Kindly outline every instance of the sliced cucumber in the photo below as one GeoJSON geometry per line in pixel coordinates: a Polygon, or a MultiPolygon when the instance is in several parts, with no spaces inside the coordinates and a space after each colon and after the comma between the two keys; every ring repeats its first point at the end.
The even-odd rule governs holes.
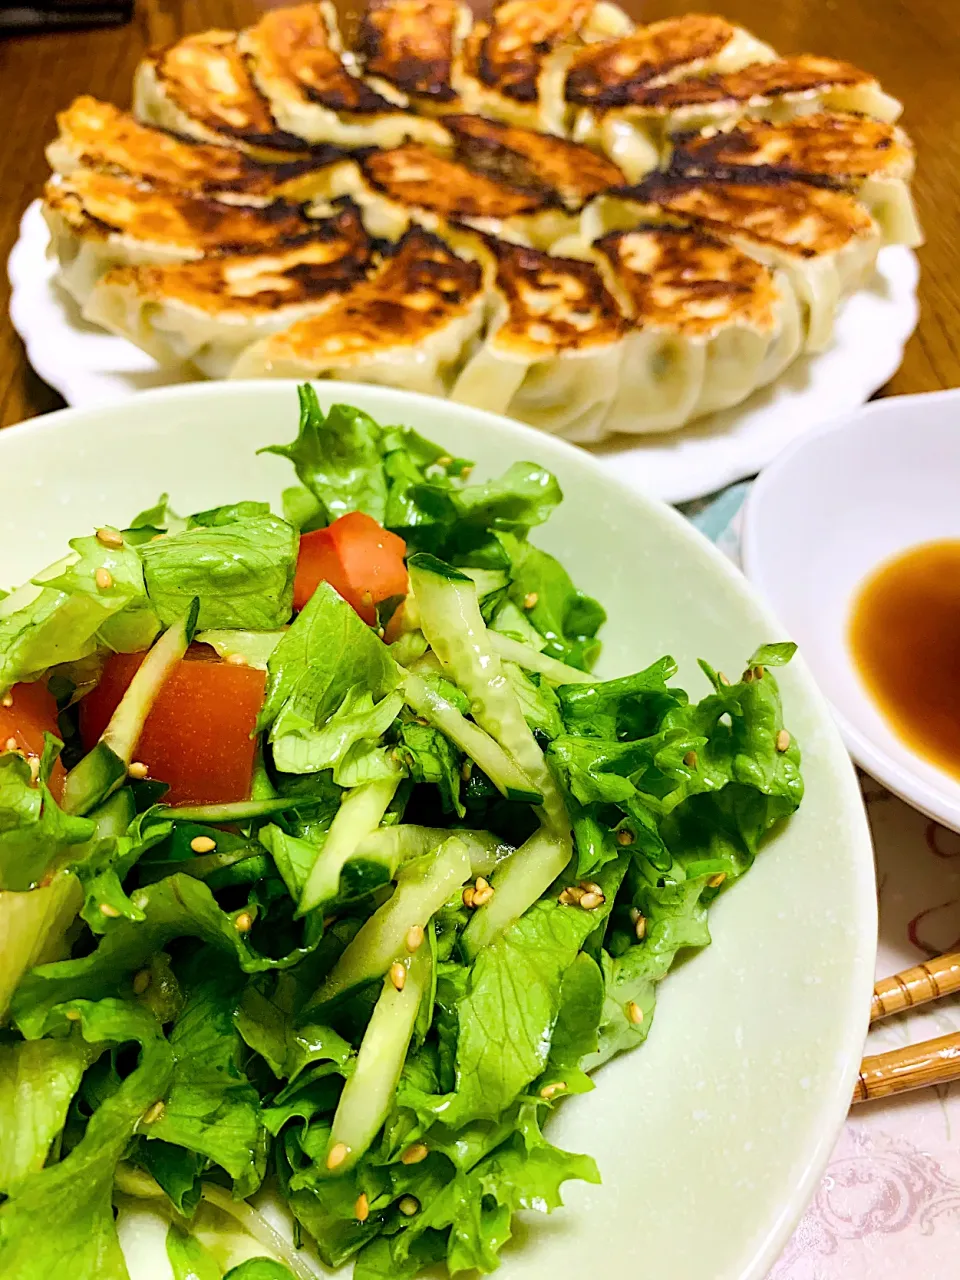
{"type": "Polygon", "coordinates": [[[199,609],[199,600],[194,598],[186,615],[168,628],[152,647],[138,669],[97,744],[68,774],[64,786],[62,808],[69,813],[85,814],[114,792],[125,778],[145,722],[164,684],[177,667],[193,638],[199,609]]]}
{"type": "Polygon", "coordinates": [[[353,1073],[346,1082],[335,1113],[327,1150],[327,1161],[334,1161],[333,1175],[346,1173],[370,1146],[387,1117],[397,1086],[413,1033],[421,1000],[431,981],[431,948],[425,944],[403,959],[404,979],[400,990],[388,975],[362,1040],[353,1073]]]}
{"type": "Polygon", "coordinates": [[[469,698],[474,719],[512,757],[542,795],[543,819],[557,833],[568,833],[570,825],[563,798],[523,714],[522,708],[502,669],[479,609],[476,587],[468,577],[431,556],[422,553],[411,557],[408,566],[421,613],[421,627],[431,646],[456,683],[469,698]]]}
{"type": "Polygon", "coordinates": [[[381,862],[390,872],[390,879],[402,864],[433,853],[453,834],[466,845],[469,854],[472,877],[489,876],[497,866],[513,853],[512,847],[499,840],[489,832],[475,830],[434,828],[409,824],[398,824],[391,827],[380,828],[358,846],[355,856],[381,862]]]}
{"type": "Polygon", "coordinates": [[[322,847],[306,881],[301,897],[298,914],[302,915],[337,896],[343,867],[355,853],[358,845],[377,828],[398,787],[400,779],[399,775],[370,782],[345,792],[322,847]]]}
{"type": "Polygon", "coordinates": [[[212,629],[198,633],[196,638],[198,642],[212,647],[222,659],[228,660],[232,657],[243,658],[245,665],[261,670],[267,670],[269,658],[286,632],[286,628],[270,631],[251,631],[231,629],[212,629]]]}
{"type": "Polygon", "coordinates": [[[428,650],[408,666],[410,670],[419,675],[445,675],[444,670],[434,651],[428,650]]]}
{"type": "Polygon", "coordinates": [[[471,960],[502,931],[521,917],[532,904],[537,901],[566,867],[572,854],[572,842],[542,827],[501,865],[493,878],[494,895],[484,906],[477,908],[461,938],[461,946],[467,959],[471,960]]]}
{"type": "Polygon", "coordinates": [[[460,572],[471,579],[474,583],[477,591],[478,598],[482,600],[487,596],[503,589],[510,582],[506,571],[477,568],[463,568],[460,572]]]}
{"type": "Polygon", "coordinates": [[[416,673],[408,672],[403,683],[404,696],[407,703],[418,715],[427,720],[454,742],[466,755],[478,765],[505,797],[535,804],[541,803],[543,798],[541,793],[526,774],[492,737],[477,725],[466,719],[454,705],[438,691],[430,687],[416,673]]]}
{"type": "Polygon", "coordinates": [[[454,835],[443,844],[434,858],[420,860],[401,869],[394,894],[366,922],[348,945],[314,999],[309,1002],[311,1008],[327,1004],[357,986],[382,976],[397,957],[405,954],[405,941],[409,930],[415,926],[425,927],[434,914],[471,878],[471,861],[466,845],[454,835]]]}
{"type": "Polygon", "coordinates": [[[492,647],[501,659],[510,661],[527,670],[538,672],[553,684],[592,683],[596,679],[592,675],[558,661],[540,652],[525,644],[492,630],[487,630],[492,647]]]}
{"type": "MultiPolygon", "coordinates": [[[[162,818],[174,821],[189,821],[204,824],[233,823],[244,823],[254,819],[297,807],[297,799],[274,796],[257,799],[219,804],[166,807],[162,813],[162,818]]],[[[299,800],[300,804],[308,804],[309,800],[299,800]]]]}

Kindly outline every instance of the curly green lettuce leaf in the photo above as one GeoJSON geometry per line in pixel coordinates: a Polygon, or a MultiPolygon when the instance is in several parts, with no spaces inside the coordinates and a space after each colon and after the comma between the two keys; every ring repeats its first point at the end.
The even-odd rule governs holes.
{"type": "Polygon", "coordinates": [[[27,1176],[0,1209],[0,1273],[22,1280],[43,1280],[56,1275],[69,1275],[72,1280],[129,1280],[114,1223],[112,1195],[116,1167],[147,1112],[165,1093],[173,1071],[173,1055],[154,1016],[147,1011],[125,1001],[106,1000],[93,1004],[77,1000],[54,1011],[38,1028],[39,1034],[69,1029],[68,1015],[74,1016],[84,1040],[92,1044],[124,1044],[132,1041],[140,1044],[139,1064],[95,1110],[79,1143],[61,1160],[27,1176]]]}
{"type": "Polygon", "coordinates": [[[93,1000],[130,994],[132,977],[173,938],[188,937],[200,939],[235,959],[246,974],[291,967],[311,953],[317,941],[294,947],[288,954],[276,959],[258,953],[246,932],[237,931],[235,915],[221,910],[206,883],[180,873],[135,891],[132,902],[144,913],[144,921],[114,920],[95,950],[82,957],[39,966],[22,980],[11,1005],[18,1028],[27,1036],[37,1035],[52,1007],[77,996],[93,1000]]]}
{"type": "Polygon", "coordinates": [[[607,615],[598,602],[576,589],[569,575],[556,559],[540,549],[508,532],[496,535],[510,559],[512,580],[508,596],[545,641],[543,651],[551,657],[588,671],[600,653],[600,643],[596,636],[607,615]]]}
{"type": "Polygon", "coordinates": [[[455,812],[462,819],[466,812],[460,796],[463,756],[449,739],[433,726],[420,723],[412,717],[407,717],[401,723],[397,750],[405,768],[414,782],[434,785],[439,789],[441,808],[445,813],[455,812]]]}
{"type": "Polygon", "coordinates": [[[38,885],[51,866],[63,858],[71,847],[83,844],[91,839],[96,829],[93,821],[64,813],[58,806],[41,775],[35,783],[28,762],[16,752],[0,753],[0,890],[26,891],[38,885]]]}
{"type": "Polygon", "coordinates": [[[224,1280],[296,1280],[292,1272],[284,1265],[272,1259],[263,1257],[249,1259],[225,1273],[224,1280]]]}
{"type": "Polygon", "coordinates": [[[167,1258],[175,1280],[221,1280],[221,1269],[211,1253],[204,1247],[198,1239],[172,1223],[166,1236],[166,1248],[167,1258]]]}
{"type": "Polygon", "coordinates": [[[84,1070],[99,1053],[77,1034],[65,1039],[47,1039],[0,1044],[0,1193],[10,1195],[27,1176],[43,1168],[53,1145],[63,1129],[69,1106],[79,1086],[84,1070]]]}
{"type": "Polygon", "coordinates": [[[260,1096],[241,1068],[243,1042],[233,1022],[246,979],[230,958],[205,947],[193,958],[183,979],[186,1000],[167,1037],[174,1055],[173,1075],[162,1114],[150,1127],[150,1137],[196,1152],[224,1170],[233,1181],[235,1195],[245,1198],[255,1192],[262,1181],[266,1164],[266,1133],[260,1121],[260,1096]]]}
{"type": "Polygon", "coordinates": [[[194,597],[200,599],[199,629],[277,630],[289,621],[292,610],[292,594],[298,547],[296,531],[284,521],[268,514],[241,517],[221,524],[199,525],[145,544],[140,549],[149,599],[166,626],[183,616],[194,597]]]}

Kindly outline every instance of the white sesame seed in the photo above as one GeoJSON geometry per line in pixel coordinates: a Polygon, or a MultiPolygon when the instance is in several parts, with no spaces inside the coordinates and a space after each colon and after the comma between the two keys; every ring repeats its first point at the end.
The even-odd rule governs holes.
{"type": "Polygon", "coordinates": [[[686,767],[693,769],[697,767],[698,759],[697,752],[693,750],[686,752],[683,758],[683,762],[686,767]]]}
{"type": "Polygon", "coordinates": [[[100,590],[109,590],[113,585],[114,579],[107,568],[101,566],[96,571],[94,577],[96,585],[100,590]]]}
{"type": "Polygon", "coordinates": [[[619,845],[625,846],[633,843],[635,838],[634,833],[626,827],[617,832],[616,836],[616,840],[619,845]]]}
{"type": "Polygon", "coordinates": [[[120,911],[109,903],[101,903],[99,910],[104,916],[110,918],[117,918],[121,915],[120,911]]]}
{"type": "Polygon", "coordinates": [[[117,548],[124,546],[124,540],[121,534],[117,531],[106,528],[99,528],[96,533],[96,538],[104,547],[117,548]]]}
{"type": "Polygon", "coordinates": [[[151,981],[151,975],[149,970],[144,969],[140,971],[134,976],[133,983],[133,989],[136,995],[143,995],[150,985],[151,981]]]}
{"type": "Polygon", "coordinates": [[[474,906],[474,901],[475,891],[472,885],[464,888],[462,895],[462,899],[464,906],[471,910],[474,906]]]}
{"type": "Polygon", "coordinates": [[[420,1203],[413,1195],[403,1195],[398,1202],[398,1209],[404,1216],[411,1217],[417,1214],[420,1210],[420,1203]]]}
{"type": "Polygon", "coordinates": [[[216,841],[209,837],[200,835],[191,840],[190,845],[191,850],[195,853],[200,854],[210,853],[216,849],[216,841]]]}
{"type": "Polygon", "coordinates": [[[710,888],[718,888],[726,879],[726,872],[719,872],[708,879],[707,883],[710,888]]]}
{"type": "Polygon", "coordinates": [[[164,1101],[158,1100],[150,1106],[144,1114],[141,1122],[144,1124],[153,1124],[163,1117],[165,1110],[164,1101]]]}
{"type": "Polygon", "coordinates": [[[229,655],[226,659],[227,664],[239,667],[244,667],[248,666],[248,662],[245,656],[239,653],[234,653],[229,655]]]}
{"type": "Polygon", "coordinates": [[[718,679],[721,684],[725,686],[729,686],[731,682],[727,676],[722,672],[718,672],[718,679]]]}
{"type": "Polygon", "coordinates": [[[389,971],[389,975],[391,983],[398,992],[403,990],[406,981],[407,973],[406,968],[402,962],[398,961],[392,964],[389,971]]]}
{"type": "Polygon", "coordinates": [[[149,770],[148,766],[144,763],[140,762],[132,762],[128,769],[128,775],[137,780],[141,780],[147,777],[149,770]]]}
{"type": "Polygon", "coordinates": [[[638,942],[643,940],[646,934],[646,918],[638,914],[634,924],[635,935],[638,942]]]}
{"type": "Polygon", "coordinates": [[[350,1148],[344,1142],[338,1142],[331,1147],[326,1159],[326,1167],[330,1170],[335,1169],[342,1165],[347,1158],[350,1152],[350,1148]]]}
{"type": "Polygon", "coordinates": [[[14,701],[12,693],[7,692],[0,701],[0,706],[7,708],[12,708],[14,701]]]}
{"type": "Polygon", "coordinates": [[[39,779],[40,769],[40,760],[38,756],[34,755],[30,755],[27,759],[31,775],[31,779],[34,783],[39,779]]]}
{"type": "Polygon", "coordinates": [[[406,1149],[400,1157],[401,1161],[404,1165],[414,1165],[423,1161],[429,1153],[428,1147],[423,1143],[415,1143],[406,1149]]]}
{"type": "Polygon", "coordinates": [[[781,729],[777,735],[776,742],[776,749],[780,752],[784,752],[789,748],[791,741],[791,734],[785,729],[781,729]]]}
{"type": "Polygon", "coordinates": [[[644,1016],[642,1008],[634,1001],[629,1001],[625,1006],[625,1012],[628,1019],[633,1025],[641,1025],[644,1016]]]}
{"type": "Polygon", "coordinates": [[[425,935],[423,927],[419,925],[412,925],[407,932],[405,942],[406,947],[409,952],[413,953],[417,951],[424,941],[425,935]]]}
{"type": "Polygon", "coordinates": [[[242,912],[235,919],[234,924],[237,931],[243,933],[249,932],[253,924],[253,916],[248,912],[242,912]]]}
{"type": "Polygon", "coordinates": [[[5,751],[10,752],[16,751],[18,747],[18,743],[15,737],[11,736],[5,741],[4,746],[5,751]]]}
{"type": "Polygon", "coordinates": [[[579,905],[585,910],[594,910],[603,904],[604,900],[603,896],[590,892],[582,894],[579,905]]]}
{"type": "Polygon", "coordinates": [[[552,1099],[556,1094],[565,1091],[567,1087],[566,1082],[562,1081],[558,1081],[544,1086],[540,1091],[540,1096],[548,1100],[552,1099]]]}
{"type": "Polygon", "coordinates": [[[537,605],[539,597],[537,592],[530,592],[525,595],[523,602],[524,609],[531,610],[537,605]]]}
{"type": "Polygon", "coordinates": [[[355,1218],[362,1223],[368,1219],[370,1210],[368,1198],[366,1194],[362,1193],[357,1197],[354,1208],[355,1218]]]}

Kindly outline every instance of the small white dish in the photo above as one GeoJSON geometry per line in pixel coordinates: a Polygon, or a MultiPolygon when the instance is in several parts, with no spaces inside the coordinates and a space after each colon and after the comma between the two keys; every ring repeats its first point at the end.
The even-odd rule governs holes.
{"type": "MultiPolygon", "coordinates": [[[[914,252],[902,246],[889,246],[881,251],[874,281],[845,302],[837,318],[834,340],[826,351],[798,359],[773,386],[759,390],[742,404],[715,414],[686,429],[666,435],[618,437],[592,451],[604,469],[639,492],[673,503],[699,498],[755,473],[774,459],[782,449],[820,423],[859,407],[900,367],[905,343],[916,326],[918,266],[914,252]]],[[[133,344],[83,321],[76,305],[56,284],[57,262],[48,256],[49,234],[37,200],[25,212],[8,267],[11,284],[10,316],[34,369],[74,407],[85,408],[112,403],[137,391],[196,380],[188,369],[163,368],[133,344]]]]}
{"type": "Polygon", "coordinates": [[[898,737],[869,694],[854,665],[847,638],[852,603],[859,586],[879,565],[915,545],[960,536],[960,389],[879,401],[803,440],[784,453],[755,483],[744,509],[741,551],[745,570],[798,644],[818,683],[831,702],[847,746],[855,760],[894,793],[949,828],[960,831],[960,782],[916,753],[898,737]]]}

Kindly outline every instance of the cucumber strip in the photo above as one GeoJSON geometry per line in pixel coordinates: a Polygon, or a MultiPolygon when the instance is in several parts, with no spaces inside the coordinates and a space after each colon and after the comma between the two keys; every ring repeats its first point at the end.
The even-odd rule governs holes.
{"type": "Polygon", "coordinates": [[[416,673],[408,672],[402,685],[406,702],[418,715],[427,720],[449,738],[472,760],[478,765],[505,797],[538,805],[543,801],[543,795],[519,766],[488,733],[464,717],[456,707],[438,691],[430,687],[416,673]]]}
{"type": "Polygon", "coordinates": [[[483,906],[476,909],[461,938],[460,945],[467,960],[472,961],[480,950],[524,914],[531,905],[537,901],[566,867],[572,854],[572,842],[542,827],[503,863],[493,878],[494,896],[483,906]]]}
{"type": "Polygon", "coordinates": [[[434,828],[410,824],[398,824],[391,827],[380,828],[358,846],[355,856],[379,861],[393,873],[403,864],[436,851],[450,836],[455,836],[464,843],[469,853],[472,877],[489,876],[497,866],[513,853],[514,849],[486,831],[434,828]]]}
{"type": "Polygon", "coordinates": [[[68,774],[65,782],[61,807],[68,813],[84,814],[107,798],[125,778],[145,722],[164,684],[177,667],[193,638],[199,609],[199,600],[194,598],[186,615],[168,628],[152,647],[138,669],[97,744],[68,774]]]}
{"type": "Polygon", "coordinates": [[[593,683],[596,677],[563,663],[544,654],[523,643],[488,628],[489,639],[494,650],[501,659],[513,662],[524,669],[540,673],[553,684],[558,685],[578,683],[593,683]]]}
{"type": "Polygon", "coordinates": [[[444,669],[436,655],[432,650],[427,650],[423,655],[410,664],[408,669],[418,675],[444,675],[444,669]]]}
{"type": "Polygon", "coordinates": [[[325,841],[313,865],[302,891],[298,914],[302,916],[323,902],[337,897],[343,867],[354,854],[360,842],[376,830],[396,792],[400,779],[398,775],[364,784],[344,793],[339,809],[332,822],[325,841]]]}
{"type": "Polygon", "coordinates": [[[303,797],[293,798],[274,797],[229,803],[162,808],[160,815],[163,819],[173,821],[189,821],[203,824],[240,823],[309,804],[309,800],[303,797]]]}
{"type": "Polygon", "coordinates": [[[507,573],[502,570],[496,570],[472,568],[464,568],[459,571],[474,582],[478,594],[478,598],[482,599],[507,586],[509,579],[507,573]]]}
{"type": "Polygon", "coordinates": [[[474,720],[513,758],[543,796],[543,818],[556,833],[569,832],[570,824],[562,796],[523,714],[523,710],[501,666],[479,609],[476,588],[471,579],[423,552],[413,556],[407,564],[420,609],[422,629],[438,658],[470,701],[474,720]]]}
{"type": "Polygon", "coordinates": [[[431,948],[424,943],[413,955],[407,955],[401,962],[405,972],[402,988],[398,990],[389,975],[384,981],[383,988],[363,1036],[353,1073],[345,1083],[333,1121],[327,1151],[326,1165],[335,1151],[332,1173],[336,1176],[348,1171],[370,1146],[385,1120],[394,1096],[414,1030],[422,997],[431,982],[431,948]]]}
{"type": "Polygon", "coordinates": [[[425,868],[422,862],[411,863],[400,871],[396,891],[365,923],[346,948],[317,994],[310,1002],[310,1007],[327,1004],[358,985],[378,978],[386,972],[396,957],[405,954],[405,942],[408,931],[418,925],[424,928],[432,917],[471,877],[471,863],[466,845],[454,836],[446,841],[425,868]]]}

